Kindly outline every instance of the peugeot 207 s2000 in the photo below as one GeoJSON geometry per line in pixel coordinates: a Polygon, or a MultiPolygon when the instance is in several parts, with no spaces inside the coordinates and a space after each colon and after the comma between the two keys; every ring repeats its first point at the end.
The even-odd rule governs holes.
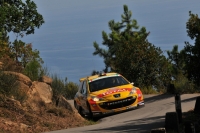
{"type": "Polygon", "coordinates": [[[105,73],[97,75],[91,76],[90,76],[83,78],[80,79],[80,82],[79,89],[74,98],[74,105],[75,107],[82,116],[88,116],[93,117],[105,114],[117,112],[129,109],[135,108],[139,106],[144,105],[144,100],[143,95],[141,91],[138,87],[136,87],[125,78],[121,75],[117,73],[105,73]]]}

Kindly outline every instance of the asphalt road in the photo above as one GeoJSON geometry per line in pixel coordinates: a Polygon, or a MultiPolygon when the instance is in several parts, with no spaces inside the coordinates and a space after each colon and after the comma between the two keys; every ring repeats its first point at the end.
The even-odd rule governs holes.
{"type": "MultiPolygon", "coordinates": [[[[145,95],[145,105],[144,107],[128,111],[123,112],[113,115],[107,116],[101,119],[100,120],[99,124],[88,126],[76,128],[67,129],[49,132],[52,133],[150,133],[151,129],[159,128],[163,128],[165,123],[165,114],[168,112],[175,112],[175,99],[174,95],[168,95],[164,94],[166,95],[145,95]]],[[[197,95],[198,96],[200,96],[200,94],[183,94],[185,95],[181,95],[181,102],[182,112],[186,112],[192,109],[194,109],[197,95]]],[[[72,101],[68,101],[71,103],[72,105],[72,101]]]]}

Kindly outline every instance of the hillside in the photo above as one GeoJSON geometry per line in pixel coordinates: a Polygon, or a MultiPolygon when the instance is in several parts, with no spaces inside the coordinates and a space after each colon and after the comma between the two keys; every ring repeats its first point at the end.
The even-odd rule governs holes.
{"type": "Polygon", "coordinates": [[[69,128],[82,126],[91,124],[91,123],[81,117],[75,110],[71,111],[67,109],[60,107],[56,107],[53,105],[47,105],[39,103],[37,104],[40,108],[40,110],[38,111],[34,111],[26,105],[26,106],[20,104],[20,102],[9,98],[4,98],[1,95],[0,100],[0,132],[3,133],[17,133],[15,132],[22,133],[26,132],[33,133],[37,133],[56,130],[69,128]]]}
{"type": "Polygon", "coordinates": [[[78,113],[68,102],[63,96],[59,96],[56,101],[53,101],[53,91],[51,86],[52,82],[52,79],[46,76],[41,77],[41,79],[37,81],[31,81],[30,78],[20,73],[12,72],[8,71],[4,71],[4,76],[0,75],[5,82],[11,77],[16,77],[16,81],[12,88],[8,91],[9,88],[7,86],[10,82],[4,84],[4,86],[0,88],[0,133],[37,133],[56,130],[69,128],[82,126],[92,124],[90,122],[80,116],[78,113]],[[5,77],[8,75],[9,77],[5,77]],[[4,91],[5,93],[1,93],[4,91]]]}

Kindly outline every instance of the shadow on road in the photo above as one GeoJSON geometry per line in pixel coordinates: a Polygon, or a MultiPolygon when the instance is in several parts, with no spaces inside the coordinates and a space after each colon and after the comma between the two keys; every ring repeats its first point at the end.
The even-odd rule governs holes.
{"type": "MultiPolygon", "coordinates": [[[[145,103],[149,103],[153,102],[157,100],[161,100],[171,98],[173,98],[171,97],[175,98],[175,94],[161,94],[159,95],[152,95],[154,96],[148,95],[144,95],[147,97],[144,97],[145,103]]],[[[181,98],[181,102],[188,102],[196,100],[196,99],[198,96],[193,97],[195,96],[192,97],[187,99],[182,100],[181,98]]],[[[182,96],[182,95],[180,95],[180,99],[182,96]]],[[[183,94],[183,95],[187,95],[188,94],[183,94]]]]}
{"type": "Polygon", "coordinates": [[[163,128],[164,126],[164,117],[166,116],[159,116],[157,117],[152,117],[141,119],[132,120],[123,122],[122,126],[114,127],[105,128],[94,130],[89,130],[87,131],[94,132],[119,132],[128,133],[132,132],[137,133],[138,130],[141,133],[149,133],[151,129],[161,127],[159,128],[163,128]],[[148,131],[146,130],[149,129],[148,131]],[[149,124],[150,123],[152,124],[149,124]]]}
{"type": "Polygon", "coordinates": [[[160,94],[158,95],[152,95],[154,96],[150,95],[146,95],[144,96],[145,104],[149,103],[160,100],[167,99],[175,96],[172,94],[160,94]]]}
{"type": "MultiPolygon", "coordinates": [[[[152,117],[140,119],[138,119],[122,122],[124,123],[120,125],[122,126],[114,127],[105,128],[94,130],[89,130],[87,131],[94,132],[122,132],[127,133],[132,132],[137,133],[139,130],[139,133],[148,133],[152,130],[150,129],[159,128],[164,128],[165,126],[164,124],[165,120],[165,116],[158,116],[156,117],[152,117]],[[148,128],[148,132],[147,130],[148,128]]],[[[154,102],[158,100],[162,100],[170,98],[175,98],[175,95],[171,94],[162,94],[160,95],[153,95],[155,96],[150,95],[146,95],[145,100],[145,104],[148,104],[154,102]]],[[[186,102],[195,101],[197,97],[197,96],[189,98],[182,100],[180,101],[182,102],[186,102]]],[[[114,115],[119,114],[117,113],[115,114],[111,114],[114,115]]],[[[122,111],[124,112],[119,112],[122,113],[127,111],[122,111]]],[[[112,115],[107,115],[110,116],[112,115]]]]}
{"type": "Polygon", "coordinates": [[[192,97],[187,99],[181,100],[181,102],[185,102],[196,101],[196,99],[198,96],[194,97],[192,97]]]}

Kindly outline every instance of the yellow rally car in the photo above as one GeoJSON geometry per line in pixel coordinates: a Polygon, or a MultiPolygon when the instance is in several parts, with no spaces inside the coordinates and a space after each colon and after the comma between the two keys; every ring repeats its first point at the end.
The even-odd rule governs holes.
{"type": "Polygon", "coordinates": [[[97,75],[96,75],[83,78],[80,79],[80,82],[79,89],[74,98],[74,105],[75,107],[82,116],[87,116],[94,117],[105,114],[117,112],[129,109],[135,108],[139,106],[144,105],[144,100],[143,95],[141,91],[138,87],[136,87],[125,78],[121,75],[117,73],[105,73],[97,75]]]}

